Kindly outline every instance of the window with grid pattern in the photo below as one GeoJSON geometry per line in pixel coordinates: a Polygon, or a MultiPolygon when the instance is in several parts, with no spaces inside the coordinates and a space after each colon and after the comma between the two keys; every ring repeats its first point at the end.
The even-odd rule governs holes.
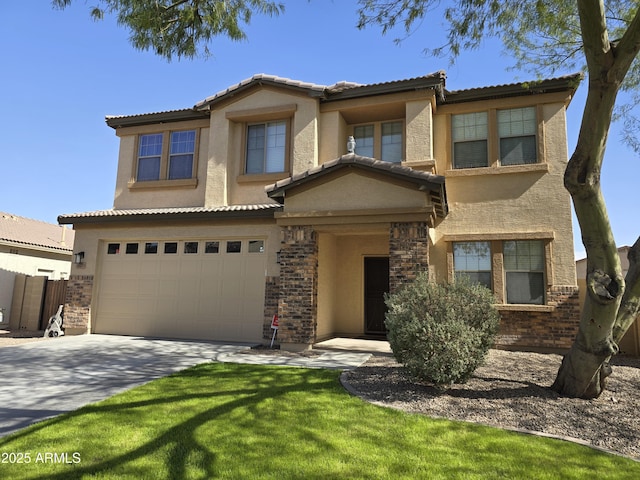
{"type": "Polygon", "coordinates": [[[455,169],[467,168],[488,167],[488,126],[487,112],[477,112],[473,113],[452,115],[453,165],[455,169]]]}
{"type": "Polygon", "coordinates": [[[192,178],[192,173],[195,148],[195,139],[196,135],[194,129],[189,131],[171,132],[170,143],[169,168],[168,179],[187,179],[192,178]]]}
{"type": "Polygon", "coordinates": [[[139,139],[138,161],[137,176],[137,181],[148,181],[159,180],[160,176],[160,172],[163,138],[163,134],[149,134],[145,135],[141,135],[139,139]]]}
{"type": "Polygon", "coordinates": [[[354,127],[354,137],[356,141],[356,148],[355,153],[362,156],[373,158],[374,156],[374,125],[363,125],[354,127]]]}
{"type": "Polygon", "coordinates": [[[403,126],[402,122],[390,122],[381,124],[381,160],[393,163],[400,163],[403,158],[403,126]]]}
{"type": "Polygon", "coordinates": [[[537,126],[535,107],[528,107],[526,108],[518,108],[498,111],[497,115],[500,152],[500,165],[514,165],[531,164],[537,162],[536,134],[537,126]]]}
{"type": "Polygon", "coordinates": [[[247,174],[274,173],[285,171],[285,167],[287,140],[287,121],[278,121],[248,125],[247,130],[246,155],[246,165],[245,170],[247,174]]]}
{"type": "Polygon", "coordinates": [[[522,240],[520,241],[507,241],[503,242],[504,265],[506,285],[507,303],[514,304],[544,304],[544,246],[541,240],[522,240]]]}
{"type": "Polygon", "coordinates": [[[454,269],[456,278],[465,277],[469,278],[473,282],[479,283],[490,289],[492,288],[491,273],[491,253],[490,242],[453,242],[454,269]]]}

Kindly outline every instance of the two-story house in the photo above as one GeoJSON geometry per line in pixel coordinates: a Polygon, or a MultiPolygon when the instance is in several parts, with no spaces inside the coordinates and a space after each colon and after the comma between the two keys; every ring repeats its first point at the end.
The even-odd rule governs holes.
{"type": "Polygon", "coordinates": [[[342,82],[327,86],[258,74],[183,110],[115,117],[106,120],[121,141],[113,209],[60,216],[60,223],[75,225],[75,253],[83,253],[83,262],[74,265],[68,288],[65,322],[68,331],[256,342],[271,338],[271,317],[279,315],[278,339],[283,349],[303,349],[328,337],[384,334],[384,293],[395,290],[424,270],[439,283],[465,274],[493,289],[502,317],[501,346],[567,348],[576,333],[579,311],[573,248],[570,200],[562,179],[567,159],[566,112],[581,76],[448,92],[443,71],[421,77],[370,85],[342,82]]]}

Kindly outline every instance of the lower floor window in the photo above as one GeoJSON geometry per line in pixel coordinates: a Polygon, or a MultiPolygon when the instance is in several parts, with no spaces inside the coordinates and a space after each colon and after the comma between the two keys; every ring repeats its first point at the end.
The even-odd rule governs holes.
{"type": "Polygon", "coordinates": [[[454,268],[456,278],[465,277],[469,278],[472,282],[481,284],[491,289],[492,285],[491,278],[491,253],[490,242],[455,242],[453,246],[454,254],[454,268]]]}
{"type": "Polygon", "coordinates": [[[507,303],[524,304],[544,304],[544,247],[541,241],[533,241],[504,241],[503,249],[507,303]]]}
{"type": "Polygon", "coordinates": [[[492,279],[502,277],[504,285],[504,292],[495,292],[499,298],[503,298],[506,304],[544,304],[545,290],[545,248],[543,240],[509,240],[500,242],[478,241],[453,243],[453,263],[455,278],[466,277],[491,289],[493,284],[492,279]],[[503,256],[503,262],[492,262],[493,254],[502,251],[503,256]],[[503,265],[502,271],[495,271],[495,265],[503,265]]]}

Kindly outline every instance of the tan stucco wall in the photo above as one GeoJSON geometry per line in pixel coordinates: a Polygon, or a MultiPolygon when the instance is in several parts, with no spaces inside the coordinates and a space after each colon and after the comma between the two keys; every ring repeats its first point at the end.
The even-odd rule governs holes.
{"type": "Polygon", "coordinates": [[[433,159],[433,136],[431,99],[409,102],[406,105],[406,128],[405,159],[406,162],[419,162],[433,159]]]}
{"type": "Polygon", "coordinates": [[[431,126],[432,106],[435,100],[435,94],[431,89],[411,92],[399,93],[325,103],[320,106],[320,163],[333,160],[346,153],[346,147],[348,136],[352,134],[354,125],[368,124],[389,121],[402,120],[405,124],[406,129],[404,158],[405,162],[419,162],[432,159],[433,155],[432,149],[433,139],[431,126]]]}
{"type": "Polygon", "coordinates": [[[335,159],[347,153],[348,130],[346,122],[339,111],[320,112],[319,133],[319,163],[324,163],[335,159]]]}
{"type": "Polygon", "coordinates": [[[285,213],[353,210],[408,209],[413,207],[420,208],[429,206],[429,200],[426,194],[410,184],[396,184],[378,175],[352,170],[343,169],[308,188],[302,186],[287,193],[284,209],[285,213]]]}
{"type": "Polygon", "coordinates": [[[210,134],[209,167],[206,175],[207,187],[205,205],[266,203],[270,202],[264,191],[264,186],[295,173],[305,171],[318,164],[318,101],[305,96],[284,93],[278,90],[267,88],[256,91],[211,112],[210,134]],[[254,175],[244,175],[244,138],[247,122],[285,119],[290,118],[291,141],[289,145],[290,171],[280,174],[254,175]],[[284,106],[290,107],[286,114],[278,111],[284,106]]]}
{"type": "MultiPolygon", "coordinates": [[[[498,167],[458,170],[451,170],[451,141],[449,133],[435,137],[435,153],[438,173],[445,173],[450,214],[431,232],[433,244],[430,254],[430,264],[435,267],[438,280],[445,281],[447,273],[446,237],[463,240],[465,235],[474,235],[479,240],[483,235],[507,239],[513,235],[530,233],[536,235],[549,233],[553,239],[551,246],[551,283],[558,285],[576,285],[570,198],[563,186],[563,174],[568,159],[564,103],[558,102],[543,104],[538,108],[543,121],[540,153],[544,163],[528,166],[498,167]]],[[[458,113],[462,107],[451,106],[440,110],[433,120],[438,132],[447,132],[451,113],[458,113]]],[[[486,102],[478,102],[474,109],[472,104],[464,104],[464,111],[479,111],[489,106],[486,102]]],[[[514,107],[526,105],[527,97],[508,101],[507,105],[514,107]]]]}
{"type": "Polygon", "coordinates": [[[384,256],[389,254],[388,239],[388,234],[350,235],[336,235],[329,233],[321,233],[319,237],[318,305],[318,322],[317,331],[320,338],[332,333],[348,335],[364,334],[364,257],[369,256],[384,256]]]}
{"type": "Polygon", "coordinates": [[[119,155],[114,200],[114,209],[202,206],[204,201],[205,183],[209,145],[209,129],[207,124],[202,121],[194,121],[139,127],[129,127],[120,129],[116,132],[120,139],[119,155]],[[179,182],[168,182],[161,186],[157,186],[156,182],[139,182],[135,187],[131,188],[131,184],[135,177],[134,165],[137,160],[136,144],[138,135],[166,131],[186,130],[189,129],[199,129],[198,154],[196,169],[197,185],[176,186],[179,182]]]}

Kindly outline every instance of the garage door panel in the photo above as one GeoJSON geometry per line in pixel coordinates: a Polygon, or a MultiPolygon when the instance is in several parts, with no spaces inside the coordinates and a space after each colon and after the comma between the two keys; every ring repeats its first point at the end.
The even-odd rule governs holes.
{"type": "MultiPolygon", "coordinates": [[[[108,254],[105,246],[100,266],[97,308],[95,314],[94,330],[98,333],[113,333],[181,338],[199,338],[226,341],[260,341],[262,334],[266,253],[248,253],[248,241],[243,239],[241,253],[227,253],[223,240],[217,253],[205,253],[205,243],[213,239],[188,240],[189,244],[198,243],[197,253],[185,253],[185,241],[159,239],[158,254],[144,254],[145,242],[139,241],[139,253],[126,255],[123,250],[116,254],[108,254]],[[177,252],[164,254],[164,242],[178,242],[177,252]]],[[[119,242],[123,245],[134,241],[128,240],[119,242]]]]}

